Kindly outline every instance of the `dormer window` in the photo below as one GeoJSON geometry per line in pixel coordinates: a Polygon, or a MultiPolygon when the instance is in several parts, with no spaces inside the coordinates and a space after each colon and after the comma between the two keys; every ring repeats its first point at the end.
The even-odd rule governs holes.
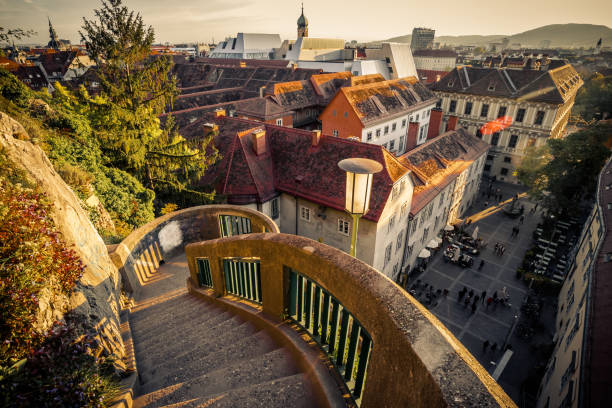
{"type": "Polygon", "coordinates": [[[454,86],[454,80],[449,80],[448,85],[449,89],[450,88],[454,86]]]}
{"type": "Polygon", "coordinates": [[[493,91],[495,90],[495,86],[497,84],[493,81],[491,81],[488,86],[488,91],[493,91]]]}

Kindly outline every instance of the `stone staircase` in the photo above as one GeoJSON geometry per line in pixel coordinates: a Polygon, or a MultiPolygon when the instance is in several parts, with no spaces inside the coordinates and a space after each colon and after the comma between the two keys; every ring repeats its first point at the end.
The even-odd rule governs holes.
{"type": "Polygon", "coordinates": [[[137,304],[130,313],[130,322],[139,377],[134,407],[159,407],[164,406],[183,407],[308,407],[317,405],[311,387],[304,373],[300,372],[289,352],[277,344],[266,332],[259,330],[251,323],[219,307],[199,299],[179,289],[161,301],[137,304]]]}

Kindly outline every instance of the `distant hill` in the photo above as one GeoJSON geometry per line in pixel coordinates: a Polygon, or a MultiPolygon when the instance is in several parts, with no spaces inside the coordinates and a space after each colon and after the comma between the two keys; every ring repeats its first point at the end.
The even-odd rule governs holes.
{"type": "MultiPolygon", "coordinates": [[[[540,27],[535,29],[512,35],[489,35],[485,36],[477,35],[453,36],[436,36],[435,41],[440,43],[454,46],[457,45],[468,45],[485,46],[489,43],[494,42],[501,42],[504,37],[508,37],[511,43],[518,43],[526,47],[539,47],[543,40],[551,40],[551,47],[586,47],[584,48],[594,47],[599,38],[603,38],[603,45],[612,45],[612,29],[603,25],[579,24],[554,24],[540,27]]],[[[411,35],[406,35],[388,39],[382,41],[410,43],[411,39],[411,35]]]]}

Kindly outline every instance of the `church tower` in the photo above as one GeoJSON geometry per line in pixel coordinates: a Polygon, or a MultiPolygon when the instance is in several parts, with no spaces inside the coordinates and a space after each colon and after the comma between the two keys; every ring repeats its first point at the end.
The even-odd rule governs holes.
{"type": "Polygon", "coordinates": [[[303,2],[302,5],[302,12],[300,16],[297,21],[297,36],[298,38],[303,37],[308,37],[308,21],[306,17],[304,16],[303,7],[303,2]]]}
{"type": "Polygon", "coordinates": [[[49,17],[48,16],[49,26],[49,30],[50,40],[47,47],[57,50],[59,50],[59,44],[56,31],[53,27],[49,17]]]}

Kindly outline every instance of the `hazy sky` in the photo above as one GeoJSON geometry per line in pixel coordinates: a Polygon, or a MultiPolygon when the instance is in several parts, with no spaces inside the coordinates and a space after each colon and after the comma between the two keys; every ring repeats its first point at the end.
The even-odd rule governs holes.
{"type": "MultiPolygon", "coordinates": [[[[304,0],[305,15],[309,20],[309,36],[314,37],[327,37],[361,41],[378,40],[411,33],[413,26],[424,26],[434,28],[437,35],[492,34],[513,34],[547,24],[566,23],[583,23],[612,25],[612,0],[586,0],[579,2],[564,0],[516,0],[512,1],[454,0],[419,1],[367,0],[304,0]]],[[[154,27],[157,42],[187,42],[219,40],[239,32],[279,33],[283,39],[296,37],[296,21],[300,13],[300,1],[285,0],[123,0],[128,7],[141,13],[146,23],[154,27]]],[[[27,42],[48,42],[47,14],[51,19],[59,36],[78,43],[82,16],[92,17],[94,8],[99,8],[100,0],[0,0],[0,27],[11,28],[18,27],[36,30],[38,34],[27,42]]]]}

